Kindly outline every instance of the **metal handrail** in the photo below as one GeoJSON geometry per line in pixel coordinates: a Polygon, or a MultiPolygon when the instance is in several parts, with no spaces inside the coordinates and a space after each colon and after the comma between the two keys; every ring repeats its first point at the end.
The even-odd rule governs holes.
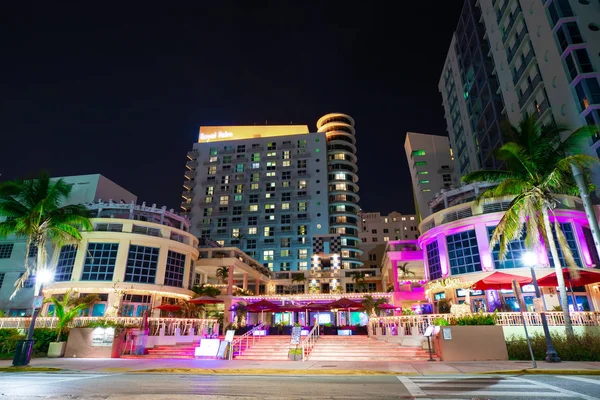
{"type": "Polygon", "coordinates": [[[317,340],[320,336],[320,330],[318,322],[312,329],[307,336],[301,343],[302,353],[302,361],[306,361],[307,356],[308,356],[313,348],[317,340]]]}
{"type": "Polygon", "coordinates": [[[252,329],[236,339],[233,340],[231,344],[231,350],[229,353],[229,361],[233,360],[233,355],[236,344],[240,355],[241,353],[241,344],[245,339],[245,350],[249,347],[250,338],[252,338],[252,345],[254,345],[255,339],[254,332],[263,328],[263,324],[261,323],[252,329]]]}

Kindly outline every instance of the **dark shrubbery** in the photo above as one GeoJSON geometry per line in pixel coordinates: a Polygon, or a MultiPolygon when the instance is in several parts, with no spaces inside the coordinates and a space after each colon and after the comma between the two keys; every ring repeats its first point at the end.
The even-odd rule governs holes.
{"type": "MultiPolygon", "coordinates": [[[[18,341],[27,338],[23,330],[17,329],[0,329],[0,359],[12,359],[18,341]]],[[[54,329],[46,328],[39,328],[34,330],[34,341],[33,356],[40,357],[46,356],[50,342],[56,341],[57,334],[54,329]]],[[[66,341],[66,336],[62,338],[66,341]]]]}
{"type": "MultiPolygon", "coordinates": [[[[575,335],[573,339],[569,339],[564,335],[551,333],[553,344],[562,361],[600,361],[600,335],[594,334],[589,334],[575,335]]],[[[531,358],[528,348],[526,338],[519,336],[513,336],[506,341],[510,360],[527,360],[531,358]]],[[[530,337],[532,349],[536,360],[544,360],[546,351],[546,344],[544,334],[536,333],[530,337]]]]}

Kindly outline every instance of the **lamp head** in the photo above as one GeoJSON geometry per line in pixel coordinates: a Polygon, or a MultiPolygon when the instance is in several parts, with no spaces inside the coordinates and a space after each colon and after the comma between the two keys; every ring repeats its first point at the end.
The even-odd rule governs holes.
{"type": "Polygon", "coordinates": [[[536,253],[532,251],[528,251],[524,252],[521,258],[523,263],[527,266],[530,267],[537,265],[538,261],[536,253]]]}
{"type": "Polygon", "coordinates": [[[43,269],[45,270],[41,270],[37,271],[36,276],[36,282],[42,285],[52,282],[54,277],[51,271],[47,269],[43,269]]]}

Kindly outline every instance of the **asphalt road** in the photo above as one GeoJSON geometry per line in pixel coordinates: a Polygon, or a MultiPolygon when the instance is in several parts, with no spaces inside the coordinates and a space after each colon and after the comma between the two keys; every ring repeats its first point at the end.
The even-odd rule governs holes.
{"type": "Polygon", "coordinates": [[[92,400],[109,399],[147,400],[164,399],[182,400],[203,399],[400,399],[594,399],[600,399],[600,376],[491,376],[475,375],[445,376],[441,375],[421,376],[286,376],[279,375],[263,376],[249,376],[150,374],[14,373],[0,373],[0,400],[21,399],[88,399],[92,400]]]}

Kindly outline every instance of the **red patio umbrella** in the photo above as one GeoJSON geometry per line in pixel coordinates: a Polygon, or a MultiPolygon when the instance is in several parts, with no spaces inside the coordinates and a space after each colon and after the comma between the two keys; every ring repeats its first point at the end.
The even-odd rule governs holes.
{"type": "MultiPolygon", "coordinates": [[[[563,268],[563,274],[565,281],[567,281],[570,286],[583,286],[595,283],[600,282],[600,271],[596,271],[588,269],[576,269],[576,271],[572,271],[568,268],[563,268]]],[[[548,275],[537,280],[539,286],[558,286],[558,280],[557,282],[556,272],[553,272],[548,275]]]]}
{"type": "Polygon", "coordinates": [[[394,306],[388,303],[384,303],[377,306],[379,309],[386,310],[393,310],[400,307],[398,307],[394,306]]]}
{"type": "Polygon", "coordinates": [[[484,278],[476,282],[471,286],[471,290],[498,290],[505,289],[512,290],[512,283],[515,279],[519,285],[530,284],[532,281],[531,277],[521,276],[497,271],[492,273],[484,278]]]}
{"type": "Polygon", "coordinates": [[[260,301],[250,304],[247,306],[248,310],[252,312],[263,311],[270,310],[268,311],[279,310],[280,306],[272,302],[265,300],[260,300],[260,301]]]}
{"type": "Polygon", "coordinates": [[[157,309],[170,312],[175,312],[181,310],[182,307],[179,305],[167,304],[163,304],[155,308],[157,309]]]}
{"type": "Polygon", "coordinates": [[[347,298],[341,298],[333,302],[326,304],[326,306],[330,309],[359,309],[363,307],[360,303],[350,300],[347,298]]]}
{"type": "Polygon", "coordinates": [[[209,296],[201,296],[188,300],[189,303],[194,304],[211,304],[224,303],[224,300],[222,300],[209,296]]]}

